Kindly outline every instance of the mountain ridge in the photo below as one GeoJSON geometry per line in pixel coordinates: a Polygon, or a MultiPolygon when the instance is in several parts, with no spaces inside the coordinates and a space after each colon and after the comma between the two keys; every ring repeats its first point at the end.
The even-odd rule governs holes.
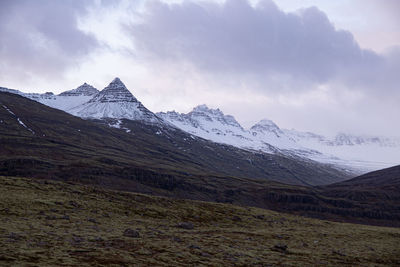
{"type": "MultiPolygon", "coordinates": [[[[380,137],[363,137],[340,133],[332,139],[318,134],[293,130],[282,129],[270,119],[263,119],[248,129],[245,129],[238,123],[227,129],[224,125],[217,125],[222,119],[218,119],[214,121],[214,125],[207,127],[201,126],[209,124],[209,120],[204,120],[196,106],[194,109],[197,116],[193,116],[193,110],[187,113],[169,112],[159,112],[157,115],[179,128],[190,133],[215,142],[224,143],[245,149],[254,150],[259,150],[268,153],[283,153],[283,154],[303,157],[344,168],[356,174],[361,174],[370,171],[395,165],[400,163],[393,159],[400,158],[400,139],[380,137]],[[379,152],[376,156],[372,151],[379,152]]],[[[223,114],[219,109],[212,114],[220,114],[221,118],[228,116],[232,117],[233,121],[237,122],[233,116],[223,114]]]]}
{"type": "MultiPolygon", "coordinates": [[[[178,129],[161,124],[148,124],[138,121],[124,119],[120,120],[120,126],[123,130],[108,126],[115,123],[115,119],[99,120],[84,120],[61,111],[13,94],[0,93],[0,102],[20,118],[36,134],[33,135],[18,123],[14,115],[10,114],[6,109],[0,106],[0,112],[2,123],[0,123],[0,134],[3,134],[3,142],[0,155],[13,162],[9,157],[36,157],[48,159],[38,165],[51,166],[52,171],[60,175],[66,175],[58,167],[67,163],[72,163],[82,157],[86,158],[91,166],[102,166],[98,159],[107,155],[114,159],[116,165],[127,168],[135,166],[152,170],[161,169],[163,173],[178,172],[190,173],[194,172],[203,175],[226,175],[232,177],[245,177],[255,179],[267,179],[289,183],[302,184],[325,184],[349,178],[348,174],[341,172],[326,165],[308,160],[286,158],[281,155],[273,155],[242,150],[195,137],[178,129]],[[53,142],[68,145],[64,148],[65,152],[48,158],[52,153],[53,142]],[[25,136],[20,140],[13,137],[19,135],[25,136]],[[55,160],[60,157],[66,160],[55,160]],[[119,151],[116,156],[113,151],[119,151]]],[[[111,170],[101,170],[109,175],[115,176],[111,170]]],[[[52,172],[48,171],[42,174],[48,176],[52,172]]],[[[80,172],[84,173],[86,169],[82,168],[80,172]]],[[[24,173],[26,169],[17,169],[24,173]]]]}
{"type": "Polygon", "coordinates": [[[120,128],[120,119],[140,120],[146,123],[164,125],[168,127],[175,127],[191,134],[217,143],[226,144],[251,151],[261,151],[267,153],[277,153],[292,157],[302,157],[328,164],[355,174],[359,174],[378,169],[395,165],[400,163],[393,159],[400,158],[400,140],[382,137],[363,137],[340,133],[333,138],[329,138],[321,135],[293,130],[282,129],[270,119],[263,119],[248,129],[243,128],[233,116],[224,114],[220,109],[213,109],[204,104],[196,106],[193,110],[186,114],[173,111],[153,113],[134,97],[118,77],[107,86],[101,92],[85,83],[78,88],[55,95],[51,93],[41,94],[26,94],[16,90],[4,88],[0,88],[0,91],[6,91],[19,94],[49,106],[63,110],[73,115],[88,119],[115,119],[108,125],[115,128],[120,128]]]}

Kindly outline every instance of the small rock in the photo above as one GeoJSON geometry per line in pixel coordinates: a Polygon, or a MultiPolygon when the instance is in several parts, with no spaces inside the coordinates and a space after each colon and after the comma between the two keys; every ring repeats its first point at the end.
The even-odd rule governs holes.
{"type": "Polygon", "coordinates": [[[264,220],[265,219],[265,215],[255,215],[254,217],[257,219],[264,220]]]}
{"type": "Polygon", "coordinates": [[[127,237],[138,238],[140,237],[140,235],[138,231],[128,228],[129,229],[127,229],[123,232],[123,236],[127,237]]]}
{"type": "Polygon", "coordinates": [[[171,239],[175,242],[178,242],[179,243],[183,241],[178,237],[175,237],[175,236],[171,239]]]}
{"type": "Polygon", "coordinates": [[[98,242],[101,242],[105,240],[101,237],[96,237],[94,240],[98,242]]]}
{"type": "Polygon", "coordinates": [[[83,242],[84,240],[84,238],[80,236],[73,236],[71,240],[72,242],[78,244],[83,242]]]}
{"type": "Polygon", "coordinates": [[[79,205],[77,202],[71,200],[70,202],[69,200],[69,205],[70,205],[76,208],[80,206],[79,205]]]}
{"type": "Polygon", "coordinates": [[[43,247],[45,247],[49,246],[49,243],[45,241],[40,241],[36,243],[36,246],[43,247]]]}
{"type": "Polygon", "coordinates": [[[150,228],[150,230],[159,234],[164,234],[164,232],[160,230],[154,228],[150,228]]]}
{"type": "Polygon", "coordinates": [[[238,216],[233,216],[232,219],[232,221],[239,222],[243,220],[238,216]]]}
{"type": "Polygon", "coordinates": [[[178,224],[177,227],[184,229],[190,230],[194,229],[194,227],[193,223],[189,222],[182,222],[178,224]]]}
{"type": "Polygon", "coordinates": [[[200,251],[200,247],[196,245],[195,245],[192,244],[187,247],[190,249],[199,249],[200,251]]]}
{"type": "Polygon", "coordinates": [[[278,245],[274,245],[272,248],[272,250],[283,253],[286,253],[287,251],[287,247],[288,249],[287,245],[283,244],[277,244],[278,245]]]}
{"type": "Polygon", "coordinates": [[[346,256],[346,254],[341,250],[332,250],[332,254],[335,254],[341,256],[346,256]]]}
{"type": "Polygon", "coordinates": [[[65,215],[61,217],[61,219],[68,220],[70,220],[70,216],[66,215],[65,215]]]}
{"type": "Polygon", "coordinates": [[[93,242],[101,242],[105,240],[101,237],[99,236],[98,236],[97,237],[91,238],[90,241],[93,242]]]}
{"type": "Polygon", "coordinates": [[[89,217],[88,222],[97,223],[97,222],[94,218],[90,218],[89,217]]]}
{"type": "Polygon", "coordinates": [[[22,235],[21,235],[17,233],[11,232],[8,236],[8,238],[14,240],[18,240],[22,239],[22,235]]]}

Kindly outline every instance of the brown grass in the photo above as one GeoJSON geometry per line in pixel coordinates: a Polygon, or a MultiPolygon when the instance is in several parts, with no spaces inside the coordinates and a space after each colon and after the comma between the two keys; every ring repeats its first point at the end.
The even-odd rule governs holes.
{"type": "Polygon", "coordinates": [[[0,264],[6,266],[14,265],[31,266],[74,266],[78,265],[111,266],[151,265],[156,266],[181,266],[185,265],[198,266],[266,266],[270,265],[301,266],[319,265],[324,266],[344,265],[355,266],[393,266],[400,265],[400,229],[331,222],[294,216],[255,208],[239,207],[234,205],[172,199],[139,194],[118,192],[86,186],[58,182],[38,181],[33,179],[0,177],[0,264]],[[127,227],[141,233],[139,238],[126,237],[122,234],[127,227]],[[176,227],[181,222],[191,222],[195,226],[193,230],[176,227]]]}

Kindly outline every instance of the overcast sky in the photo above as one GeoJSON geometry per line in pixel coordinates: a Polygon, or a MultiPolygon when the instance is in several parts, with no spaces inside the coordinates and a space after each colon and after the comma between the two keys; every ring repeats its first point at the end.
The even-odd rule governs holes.
{"type": "Polygon", "coordinates": [[[19,89],[25,92],[52,92],[57,93],[74,88],[86,81],[101,90],[117,75],[134,95],[153,112],[172,110],[187,112],[197,105],[204,103],[213,108],[220,108],[224,113],[233,115],[246,128],[264,118],[272,119],[281,127],[332,135],[341,132],[371,135],[400,136],[400,1],[394,0],[272,0],[249,1],[244,0],[188,1],[154,1],[0,0],[0,86],[19,89]]]}

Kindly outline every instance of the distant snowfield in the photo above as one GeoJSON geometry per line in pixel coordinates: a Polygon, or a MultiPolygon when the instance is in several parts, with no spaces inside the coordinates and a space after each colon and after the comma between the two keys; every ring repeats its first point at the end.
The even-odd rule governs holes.
{"type": "Polygon", "coordinates": [[[396,146],[390,147],[377,144],[362,144],[358,145],[327,146],[318,145],[313,145],[313,148],[326,155],[331,155],[336,157],[339,159],[329,158],[327,159],[315,157],[310,158],[320,161],[330,162],[355,168],[362,172],[375,170],[393,166],[400,164],[400,160],[396,162],[396,159],[400,159],[400,147],[396,146]]]}
{"type": "MultiPolygon", "coordinates": [[[[244,149],[269,153],[280,153],[290,156],[302,157],[324,163],[331,164],[355,174],[359,174],[400,164],[400,138],[357,136],[346,134],[339,134],[332,139],[318,134],[293,130],[280,129],[273,121],[266,119],[260,121],[249,129],[245,129],[237,122],[233,116],[223,114],[219,109],[211,109],[204,105],[197,106],[190,112],[186,114],[174,112],[162,112],[155,114],[147,109],[134,97],[120,80],[116,78],[103,90],[99,91],[86,83],[75,89],[64,92],[57,96],[51,93],[41,94],[26,94],[17,90],[0,87],[0,91],[4,91],[22,95],[45,105],[62,110],[83,118],[95,118],[100,119],[105,118],[139,120],[148,123],[163,123],[169,127],[176,127],[188,133],[211,141],[230,145],[244,149]]],[[[121,122],[109,126],[128,130],[120,126],[121,122]]]]}

